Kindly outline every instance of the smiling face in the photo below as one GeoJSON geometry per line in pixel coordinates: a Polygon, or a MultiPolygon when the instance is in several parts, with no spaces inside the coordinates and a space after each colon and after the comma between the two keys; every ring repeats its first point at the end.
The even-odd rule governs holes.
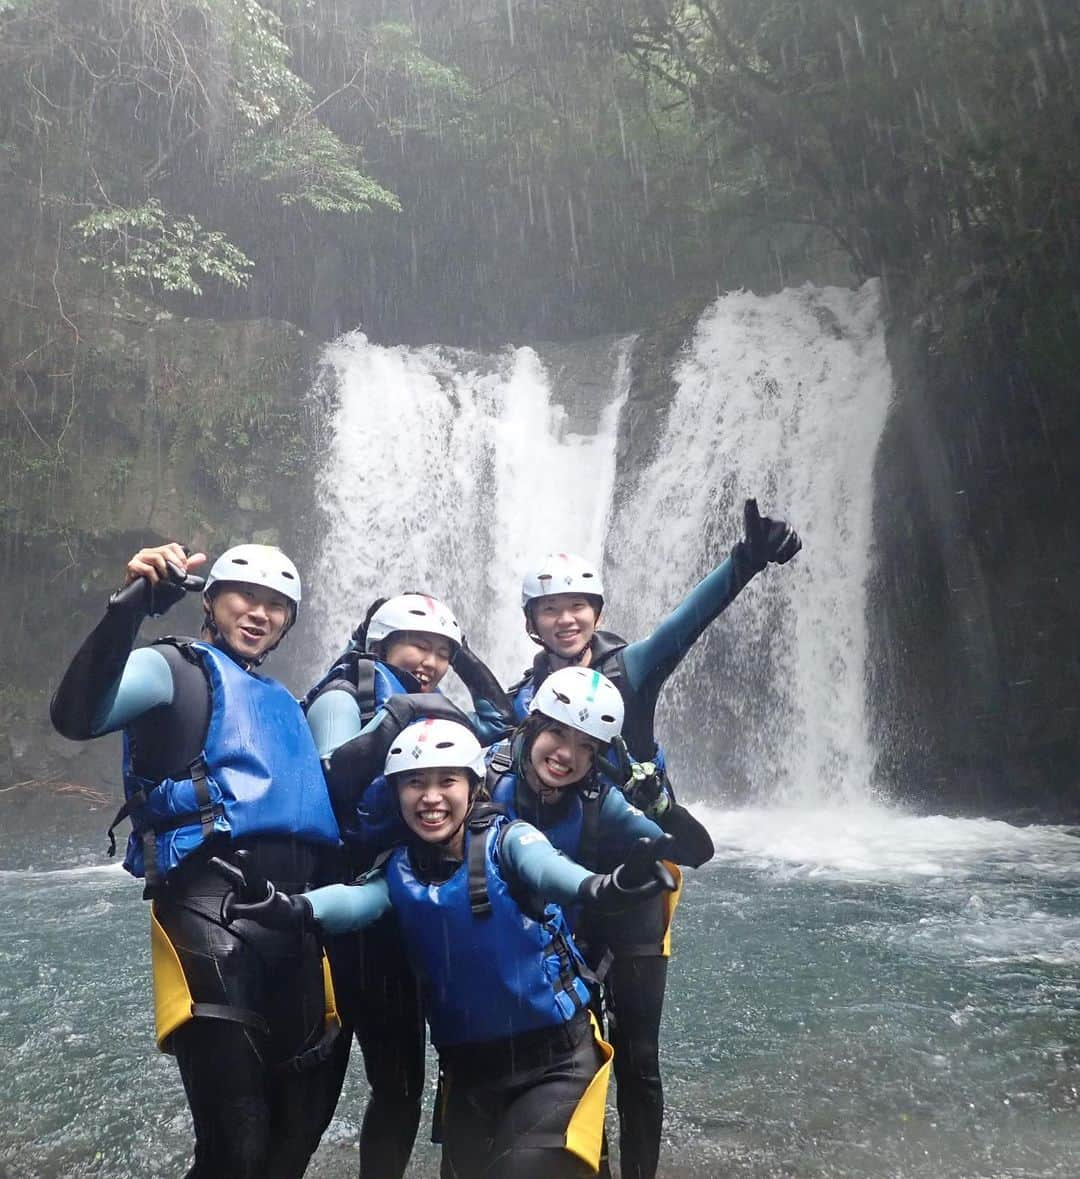
{"type": "Polygon", "coordinates": [[[391,666],[412,674],[421,683],[423,691],[434,691],[446,674],[454,653],[453,644],[445,637],[425,632],[413,631],[394,631],[385,641],[383,661],[391,666]]]}
{"type": "Polygon", "coordinates": [[[594,603],[587,595],[570,593],[548,595],[535,599],[529,603],[529,619],[533,629],[547,649],[561,659],[574,660],[590,642],[598,622],[599,614],[594,603]]]}
{"type": "Polygon", "coordinates": [[[585,778],[591,769],[601,745],[599,741],[566,725],[553,723],[542,730],[532,741],[526,767],[526,781],[546,805],[557,802],[567,788],[575,786],[585,778]]]}
{"type": "Polygon", "coordinates": [[[470,777],[468,771],[460,768],[422,768],[394,775],[393,783],[396,788],[402,817],[409,829],[425,843],[434,844],[449,840],[448,849],[453,855],[461,855],[464,839],[463,824],[468,811],[470,799],[470,777]]]}
{"type": "Polygon", "coordinates": [[[274,646],[280,639],[292,618],[292,603],[282,594],[269,588],[241,583],[226,583],[210,597],[203,601],[217,629],[217,639],[243,659],[254,660],[274,646]]]}

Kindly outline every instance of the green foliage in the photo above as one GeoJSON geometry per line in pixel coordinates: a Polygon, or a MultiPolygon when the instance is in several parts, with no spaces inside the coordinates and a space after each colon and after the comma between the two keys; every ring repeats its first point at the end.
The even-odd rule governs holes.
{"type": "Polygon", "coordinates": [[[252,128],[265,128],[282,117],[295,115],[310,100],[310,87],[289,68],[290,51],[281,38],[282,22],[273,12],[255,0],[215,0],[229,31],[233,83],[230,98],[241,120],[252,128]]]}
{"type": "Polygon", "coordinates": [[[400,212],[401,206],[396,196],[362,172],[360,150],[347,146],[316,120],[308,118],[278,132],[241,145],[236,161],[237,172],[252,176],[278,190],[279,201],[286,207],[302,202],[318,213],[354,214],[367,213],[377,204],[400,212]]]}
{"type": "Polygon", "coordinates": [[[135,208],[110,208],[99,210],[82,219],[73,227],[86,240],[95,240],[101,248],[97,257],[83,256],[81,262],[96,262],[122,286],[137,282],[145,283],[151,291],[203,293],[195,274],[216,278],[235,287],[245,286],[253,262],[219,232],[205,230],[194,217],[169,215],[155,197],[135,208]]]}

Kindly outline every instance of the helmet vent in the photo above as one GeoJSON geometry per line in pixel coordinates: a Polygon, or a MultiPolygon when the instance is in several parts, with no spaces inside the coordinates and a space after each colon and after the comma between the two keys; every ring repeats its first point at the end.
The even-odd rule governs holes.
{"type": "Polygon", "coordinates": [[[568,705],[571,704],[570,697],[557,690],[553,689],[553,693],[561,703],[568,705]]]}
{"type": "Polygon", "coordinates": [[[616,718],[612,715],[604,713],[606,714],[601,714],[601,719],[607,723],[616,723],[616,718]]]}
{"type": "Polygon", "coordinates": [[[455,743],[451,741],[442,741],[436,743],[435,748],[438,749],[442,749],[453,748],[455,743]]]}
{"type": "Polygon", "coordinates": [[[245,566],[249,564],[248,559],[240,557],[235,557],[232,561],[233,564],[245,566]]]}
{"type": "Polygon", "coordinates": [[[594,578],[594,573],[587,571],[582,571],[581,575],[583,579],[590,579],[594,578]]]}
{"type": "Polygon", "coordinates": [[[391,748],[390,753],[393,754],[401,754],[403,750],[401,746],[399,745],[391,748]]]}
{"type": "Polygon", "coordinates": [[[281,576],[289,580],[295,580],[294,574],[286,570],[281,570],[280,573],[281,576]]]}

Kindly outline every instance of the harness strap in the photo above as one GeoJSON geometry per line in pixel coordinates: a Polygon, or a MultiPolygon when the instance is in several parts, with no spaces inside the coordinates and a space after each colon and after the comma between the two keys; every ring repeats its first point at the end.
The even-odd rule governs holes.
{"type": "Polygon", "coordinates": [[[491,749],[488,763],[489,771],[500,777],[505,773],[510,770],[513,764],[512,741],[508,739],[499,742],[491,749]]]}
{"type": "Polygon", "coordinates": [[[486,858],[487,833],[492,824],[506,813],[504,808],[496,804],[479,803],[468,821],[469,836],[481,836],[468,839],[467,865],[468,893],[471,913],[475,916],[489,916],[492,911],[487,881],[486,858]]]}
{"type": "Polygon", "coordinates": [[[303,1073],[315,1068],[324,1063],[332,1053],[334,1045],[341,1032],[341,1023],[335,1020],[325,1026],[323,1033],[316,1044],[277,1066],[280,1071],[303,1073]]]}
{"type": "Polygon", "coordinates": [[[241,1024],[267,1035],[270,1033],[270,1026],[267,1020],[256,1012],[244,1008],[223,1004],[194,1002],[191,1009],[193,1017],[198,1017],[218,1019],[241,1024]]]}
{"type": "Polygon", "coordinates": [[[198,814],[203,840],[209,839],[214,829],[214,807],[212,803],[207,785],[207,767],[204,759],[201,755],[191,763],[189,770],[198,806],[198,814]]]}
{"type": "Polygon", "coordinates": [[[110,857],[115,856],[116,850],[115,828],[126,819],[132,816],[133,812],[144,805],[148,799],[148,794],[143,788],[139,788],[137,792],[131,795],[117,811],[107,831],[109,842],[108,853],[110,857]]]}
{"type": "Polygon", "coordinates": [[[486,867],[486,825],[482,830],[475,833],[484,837],[470,839],[467,856],[468,891],[470,910],[474,916],[488,916],[493,912],[488,889],[486,867]]]}

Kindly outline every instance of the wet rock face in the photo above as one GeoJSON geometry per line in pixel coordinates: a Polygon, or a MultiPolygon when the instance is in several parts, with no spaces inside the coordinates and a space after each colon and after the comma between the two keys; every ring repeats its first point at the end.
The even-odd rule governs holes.
{"type": "MultiPolygon", "coordinates": [[[[220,322],[178,316],[141,297],[99,293],[83,276],[13,258],[9,269],[0,264],[0,281],[12,296],[0,321],[0,561],[0,787],[18,785],[0,801],[12,804],[37,782],[53,793],[65,784],[115,787],[116,774],[53,735],[46,716],[49,693],[78,643],[94,625],[130,554],[143,544],[178,538],[214,554],[233,542],[252,539],[289,546],[302,560],[307,542],[298,522],[312,497],[314,430],[305,406],[319,343],[290,324],[268,320],[220,322]]],[[[191,633],[198,630],[199,604],[192,601],[163,620],[162,633],[191,633]]]]}
{"type": "Polygon", "coordinates": [[[1080,815],[1080,585],[1075,489],[1080,483],[1080,408],[1045,340],[1032,337],[1026,326],[960,335],[946,313],[896,319],[889,343],[898,393],[877,457],[875,514],[877,569],[871,602],[873,644],[871,697],[881,749],[879,772],[893,792],[929,808],[1031,820],[1076,822],[1080,815]]]}

